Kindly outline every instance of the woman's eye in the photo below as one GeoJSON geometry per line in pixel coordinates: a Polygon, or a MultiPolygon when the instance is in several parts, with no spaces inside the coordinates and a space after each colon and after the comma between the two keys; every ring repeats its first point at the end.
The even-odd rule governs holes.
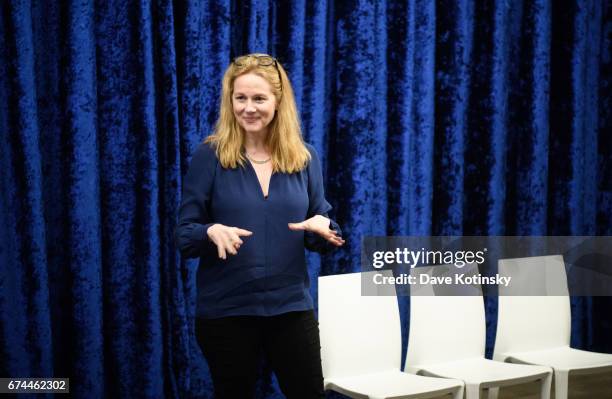
{"type": "Polygon", "coordinates": [[[261,102],[265,101],[265,98],[260,97],[256,97],[254,100],[257,102],[261,102]]]}

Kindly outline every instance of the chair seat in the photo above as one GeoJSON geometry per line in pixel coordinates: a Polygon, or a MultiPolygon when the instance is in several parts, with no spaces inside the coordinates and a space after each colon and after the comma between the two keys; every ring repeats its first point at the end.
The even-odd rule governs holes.
{"type": "Polygon", "coordinates": [[[559,347],[550,349],[534,351],[504,354],[511,359],[515,359],[520,362],[550,366],[557,370],[581,370],[612,367],[612,354],[599,353],[580,350],[569,347],[559,347]]]}
{"type": "Polygon", "coordinates": [[[471,385],[476,384],[486,387],[489,385],[496,386],[511,385],[538,379],[552,371],[549,367],[513,364],[500,362],[482,358],[474,358],[450,362],[423,366],[413,365],[412,368],[420,368],[432,374],[442,377],[460,379],[471,385]]]}
{"type": "Polygon", "coordinates": [[[390,370],[382,372],[355,376],[325,379],[325,390],[330,389],[352,397],[373,398],[381,399],[384,398],[403,398],[422,397],[423,393],[429,393],[433,394],[438,393],[443,394],[454,388],[462,386],[462,382],[454,380],[419,376],[405,373],[398,370],[390,370]]]}

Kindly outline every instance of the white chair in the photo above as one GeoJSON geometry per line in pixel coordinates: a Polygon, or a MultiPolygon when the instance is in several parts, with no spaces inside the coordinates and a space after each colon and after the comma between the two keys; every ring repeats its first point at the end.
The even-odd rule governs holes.
{"type": "Polygon", "coordinates": [[[498,274],[512,278],[511,283],[508,287],[499,287],[498,317],[494,359],[508,362],[545,365],[553,368],[555,384],[555,399],[564,399],[568,398],[568,383],[569,375],[612,371],[612,354],[596,353],[570,348],[571,324],[570,302],[564,261],[562,255],[499,260],[498,274]]]}
{"type": "Polygon", "coordinates": [[[393,288],[391,295],[369,296],[362,295],[362,274],[364,279],[372,279],[375,273],[391,276],[387,271],[381,272],[356,273],[319,277],[318,283],[319,311],[319,323],[321,342],[321,354],[325,389],[335,391],[353,398],[368,399],[399,398],[428,398],[451,394],[454,399],[463,398],[463,384],[459,381],[424,377],[411,375],[401,372],[401,331],[398,305],[394,287],[387,286],[386,289],[393,288]]]}
{"type": "Polygon", "coordinates": [[[485,359],[486,330],[485,309],[480,285],[466,287],[456,286],[462,296],[447,296],[454,291],[448,286],[442,287],[442,296],[436,296],[432,285],[427,283],[419,284],[421,274],[439,277],[451,277],[453,282],[455,273],[470,275],[478,273],[478,267],[457,269],[453,266],[417,267],[411,273],[417,283],[411,286],[410,325],[405,371],[418,374],[464,380],[467,399],[478,399],[482,390],[486,390],[488,395],[495,397],[499,387],[540,381],[540,397],[546,399],[550,397],[552,370],[547,367],[511,364],[485,359]]]}

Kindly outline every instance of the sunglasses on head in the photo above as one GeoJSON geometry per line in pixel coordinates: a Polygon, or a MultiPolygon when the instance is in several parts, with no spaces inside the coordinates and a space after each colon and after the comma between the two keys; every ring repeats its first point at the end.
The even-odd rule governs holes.
{"type": "Polygon", "coordinates": [[[249,54],[250,55],[245,55],[237,57],[232,61],[235,65],[240,67],[244,66],[249,65],[249,59],[255,59],[258,66],[266,67],[269,66],[274,66],[277,71],[279,79],[281,86],[281,92],[282,90],[282,81],[278,64],[277,59],[271,56],[267,55],[263,55],[249,54]]]}

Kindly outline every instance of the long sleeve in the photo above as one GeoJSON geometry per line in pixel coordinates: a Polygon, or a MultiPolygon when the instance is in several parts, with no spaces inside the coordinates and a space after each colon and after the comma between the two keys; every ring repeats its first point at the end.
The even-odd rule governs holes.
{"type": "MultiPolygon", "coordinates": [[[[325,198],[324,188],[321,165],[318,155],[312,146],[306,145],[311,154],[311,160],[308,166],[308,185],[309,205],[307,219],[316,215],[321,215],[330,219],[330,228],[336,231],[338,235],[342,235],[340,227],[334,220],[329,217],[329,213],[332,208],[325,198]]],[[[333,244],[330,243],[322,237],[315,233],[309,232],[305,232],[305,247],[309,250],[321,253],[326,253],[336,248],[333,244]]]]}
{"type": "Polygon", "coordinates": [[[193,155],[189,169],[183,181],[182,199],[179,210],[178,223],[175,232],[175,242],[182,255],[188,258],[196,258],[201,256],[204,251],[214,250],[214,244],[210,242],[206,234],[207,230],[213,223],[209,214],[209,206],[212,187],[214,180],[217,161],[214,151],[208,144],[200,144],[193,155]]]}

